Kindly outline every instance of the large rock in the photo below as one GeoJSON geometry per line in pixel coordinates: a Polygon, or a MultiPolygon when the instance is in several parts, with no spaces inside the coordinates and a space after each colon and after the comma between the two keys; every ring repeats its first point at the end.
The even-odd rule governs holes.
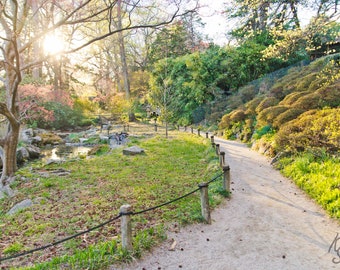
{"type": "Polygon", "coordinates": [[[19,203],[18,203],[11,208],[7,213],[7,215],[12,215],[20,211],[33,205],[33,201],[29,199],[26,199],[24,200],[19,203]]]}
{"type": "Polygon", "coordinates": [[[22,163],[29,159],[29,153],[25,147],[21,147],[17,149],[16,155],[17,161],[18,163],[22,163]]]}
{"type": "Polygon", "coordinates": [[[32,145],[28,145],[25,147],[29,154],[29,158],[31,159],[35,159],[40,157],[41,151],[39,147],[32,145]]]}
{"type": "Polygon", "coordinates": [[[21,132],[21,140],[24,142],[29,144],[32,143],[32,139],[34,135],[33,129],[31,128],[27,129],[26,129],[21,132]]]}
{"type": "Polygon", "coordinates": [[[141,148],[137,146],[133,146],[123,149],[123,154],[126,155],[135,155],[144,153],[144,149],[141,148]]]}

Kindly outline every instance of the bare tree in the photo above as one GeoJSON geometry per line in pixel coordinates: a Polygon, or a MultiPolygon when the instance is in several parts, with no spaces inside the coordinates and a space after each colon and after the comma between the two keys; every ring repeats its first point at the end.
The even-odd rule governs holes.
{"type": "Polygon", "coordinates": [[[107,30],[105,33],[98,36],[88,37],[83,37],[80,30],[74,36],[81,35],[83,41],[75,43],[70,47],[59,53],[68,54],[76,52],[98,41],[120,32],[133,29],[158,27],[173,22],[175,18],[195,11],[198,5],[186,10],[182,10],[182,0],[173,0],[168,2],[172,9],[166,18],[162,17],[160,20],[150,24],[142,24],[134,16],[134,10],[140,7],[140,1],[135,0],[130,3],[131,7],[128,19],[126,24],[119,28],[113,28],[111,23],[114,18],[112,16],[114,8],[116,8],[117,2],[113,0],[103,1],[92,0],[78,1],[70,1],[62,0],[56,1],[50,0],[7,0],[5,1],[0,1],[0,25],[2,28],[0,32],[0,38],[3,42],[0,48],[2,52],[1,66],[5,91],[5,100],[0,103],[0,114],[6,118],[8,124],[7,133],[4,137],[0,139],[0,145],[2,152],[3,169],[0,187],[4,186],[8,183],[7,179],[14,175],[17,168],[16,163],[16,152],[19,135],[20,125],[20,114],[18,106],[18,87],[22,80],[23,75],[26,70],[38,66],[52,56],[48,54],[41,55],[37,58],[24,61],[22,56],[34,47],[37,43],[42,42],[44,37],[57,31],[63,32],[72,27],[76,26],[84,32],[84,28],[91,32],[90,27],[99,22],[108,21],[107,30]],[[24,40],[23,36],[25,31],[26,23],[35,19],[34,16],[38,10],[51,10],[55,16],[54,21],[50,21],[43,29],[32,34],[28,40],[24,40]],[[31,5],[35,2],[34,6],[31,5]]]}

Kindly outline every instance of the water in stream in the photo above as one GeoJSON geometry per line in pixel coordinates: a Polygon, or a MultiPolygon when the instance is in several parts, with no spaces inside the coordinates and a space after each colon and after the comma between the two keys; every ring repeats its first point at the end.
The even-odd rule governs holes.
{"type": "Polygon", "coordinates": [[[86,155],[93,147],[89,146],[85,146],[81,145],[82,146],[68,145],[61,145],[57,146],[43,149],[41,151],[42,157],[43,155],[43,160],[50,160],[48,159],[57,160],[62,160],[72,158],[74,158],[86,155]]]}

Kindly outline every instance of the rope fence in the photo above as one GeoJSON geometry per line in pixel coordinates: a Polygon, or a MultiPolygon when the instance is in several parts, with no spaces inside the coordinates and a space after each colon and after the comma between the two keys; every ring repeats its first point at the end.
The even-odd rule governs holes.
{"type": "MultiPolygon", "coordinates": [[[[121,239],[122,247],[128,251],[132,251],[132,225],[131,216],[138,215],[163,207],[185,198],[199,191],[200,191],[201,207],[201,213],[204,220],[207,224],[211,224],[210,208],[209,203],[208,188],[211,183],[218,180],[223,176],[223,190],[230,193],[230,167],[225,164],[224,152],[220,152],[220,148],[219,145],[214,143],[214,136],[211,137],[212,146],[216,149],[216,153],[220,158],[220,165],[223,171],[223,172],[214,177],[206,183],[200,183],[197,188],[179,197],[155,206],[142,210],[134,212],[131,205],[127,204],[121,206],[120,211],[118,215],[100,224],[88,229],[54,242],[26,251],[5,257],[0,257],[0,263],[9,260],[27,255],[56,246],[67,241],[85,234],[100,228],[116,220],[121,219],[121,239]]],[[[206,138],[208,138],[208,133],[206,133],[206,138]]],[[[194,132],[192,128],[190,132],[194,132]]],[[[200,136],[199,130],[198,135],[200,136]]]]}

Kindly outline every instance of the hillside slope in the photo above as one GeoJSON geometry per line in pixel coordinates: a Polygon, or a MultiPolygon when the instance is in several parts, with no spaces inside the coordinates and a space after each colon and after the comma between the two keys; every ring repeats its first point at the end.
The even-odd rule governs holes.
{"type": "Polygon", "coordinates": [[[285,175],[290,178],[333,217],[340,218],[340,102],[340,54],[329,56],[321,58],[307,65],[301,65],[282,70],[268,76],[239,90],[238,94],[234,99],[245,99],[244,93],[251,93],[248,89],[254,89],[252,98],[223,117],[219,125],[226,139],[238,139],[251,145],[253,149],[270,156],[275,157],[271,163],[285,175]]]}
{"type": "Polygon", "coordinates": [[[237,138],[244,142],[258,142],[265,135],[266,141],[270,142],[266,149],[268,154],[272,156],[283,151],[300,152],[310,148],[323,149],[330,153],[337,153],[340,148],[340,113],[339,109],[340,101],[340,54],[335,54],[314,61],[306,65],[302,63],[286,69],[278,71],[265,77],[242,88],[230,100],[244,100],[245,102],[224,116],[219,124],[219,128],[224,131],[226,139],[237,138]]]}

